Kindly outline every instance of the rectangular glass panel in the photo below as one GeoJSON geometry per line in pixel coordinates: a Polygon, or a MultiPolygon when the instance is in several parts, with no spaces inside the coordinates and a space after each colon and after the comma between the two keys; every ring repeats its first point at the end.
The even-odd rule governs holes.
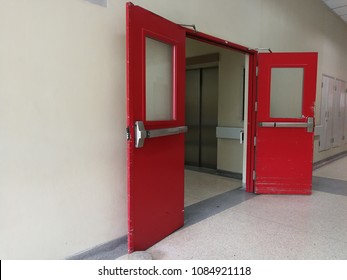
{"type": "Polygon", "coordinates": [[[270,105],[270,117],[275,118],[302,118],[303,85],[304,69],[302,68],[271,68],[271,82],[270,105]]]}
{"type": "Polygon", "coordinates": [[[146,120],[150,121],[163,120],[173,120],[173,46],[150,38],[146,37],[146,120]]]}

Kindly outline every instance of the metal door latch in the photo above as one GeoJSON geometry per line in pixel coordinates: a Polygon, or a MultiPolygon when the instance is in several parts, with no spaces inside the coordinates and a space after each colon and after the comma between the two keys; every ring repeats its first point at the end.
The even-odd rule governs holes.
{"type": "Polygon", "coordinates": [[[240,144],[243,144],[244,140],[244,130],[240,130],[240,144]]]}
{"type": "Polygon", "coordinates": [[[187,126],[181,126],[177,127],[160,129],[150,130],[146,130],[142,121],[136,121],[135,124],[135,147],[138,148],[144,147],[143,146],[146,138],[152,138],[165,136],[178,134],[187,132],[188,130],[187,126]]]}
{"type": "Polygon", "coordinates": [[[312,117],[308,117],[306,123],[300,122],[259,122],[259,126],[262,127],[271,127],[278,128],[276,127],[283,128],[298,128],[302,127],[303,128],[307,128],[307,132],[313,132],[314,130],[314,118],[312,117]]]}
{"type": "Polygon", "coordinates": [[[130,131],[130,130],[128,126],[126,129],[126,138],[128,142],[131,138],[130,131]]]}

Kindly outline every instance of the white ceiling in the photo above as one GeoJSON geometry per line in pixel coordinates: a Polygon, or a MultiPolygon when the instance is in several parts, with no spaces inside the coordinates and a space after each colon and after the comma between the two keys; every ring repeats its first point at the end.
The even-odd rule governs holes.
{"type": "Polygon", "coordinates": [[[347,0],[322,0],[331,10],[339,16],[340,16],[342,20],[344,20],[347,24],[347,0]]]}

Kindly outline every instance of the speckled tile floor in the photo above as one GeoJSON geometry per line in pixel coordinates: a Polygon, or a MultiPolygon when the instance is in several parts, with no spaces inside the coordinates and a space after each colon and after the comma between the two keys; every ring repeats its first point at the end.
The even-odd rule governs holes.
{"type": "MultiPolygon", "coordinates": [[[[186,185],[192,185],[192,190],[186,190],[185,213],[185,226],[153,246],[144,253],[146,258],[162,260],[167,259],[177,260],[192,259],[261,259],[265,260],[280,259],[292,260],[311,259],[336,259],[347,260],[347,156],[314,171],[312,195],[258,195],[247,193],[240,188],[241,182],[237,180],[191,171],[186,171],[186,185]]],[[[115,248],[108,248],[95,254],[85,255],[82,259],[126,259],[133,258],[126,255],[126,238],[123,243],[115,248]]]]}
{"type": "Polygon", "coordinates": [[[181,229],[147,250],[155,259],[347,259],[347,205],[347,197],[315,191],[311,196],[288,196],[260,195],[239,204],[193,225],[181,229]]]}
{"type": "MultiPolygon", "coordinates": [[[[286,196],[274,195],[255,195],[222,211],[191,225],[187,225],[147,250],[152,255],[153,259],[292,259],[347,259],[347,156],[318,169],[314,172],[313,193],[309,196],[290,195],[286,196]]],[[[239,190],[228,192],[229,195],[236,194],[239,190]]],[[[209,203],[219,204],[217,200],[209,203]]]]}
{"type": "Polygon", "coordinates": [[[242,187],[242,182],[236,179],[219,176],[211,174],[205,173],[189,170],[185,170],[185,207],[220,194],[242,187]]]}

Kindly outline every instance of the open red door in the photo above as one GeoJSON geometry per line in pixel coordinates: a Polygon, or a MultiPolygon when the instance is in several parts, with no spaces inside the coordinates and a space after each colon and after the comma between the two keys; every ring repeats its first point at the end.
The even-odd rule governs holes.
{"type": "Polygon", "coordinates": [[[258,106],[256,130],[255,193],[278,194],[310,194],[312,187],[312,172],[314,131],[314,112],[316,91],[317,53],[267,53],[258,55],[258,106]]]}
{"type": "Polygon", "coordinates": [[[185,108],[184,94],[185,88],[185,31],[180,26],[131,3],[127,3],[127,103],[128,157],[128,248],[129,252],[144,250],[148,248],[182,226],[184,222],[184,133],[186,129],[184,116],[185,108]]]}

